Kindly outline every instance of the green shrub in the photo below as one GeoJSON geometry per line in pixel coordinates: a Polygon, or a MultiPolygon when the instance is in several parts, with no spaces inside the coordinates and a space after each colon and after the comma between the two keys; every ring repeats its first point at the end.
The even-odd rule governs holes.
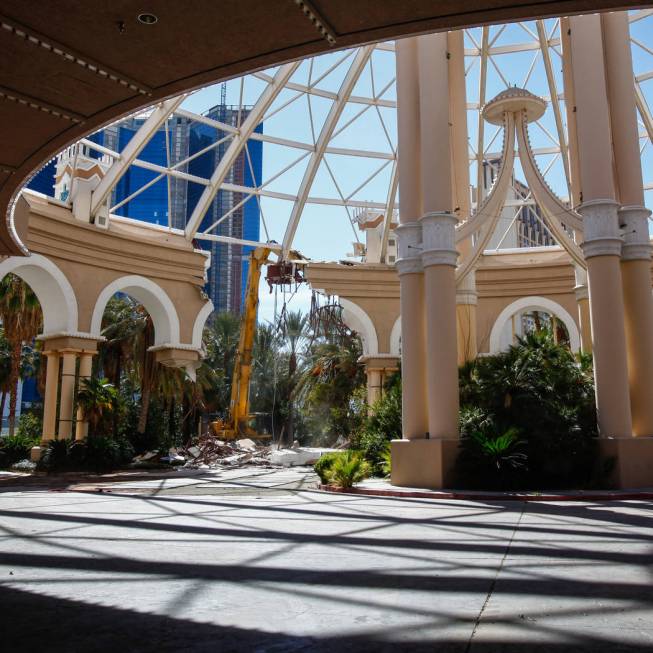
{"type": "Polygon", "coordinates": [[[394,374],[388,382],[380,399],[370,408],[369,413],[357,434],[351,439],[350,443],[353,448],[361,451],[371,467],[372,473],[377,474],[385,474],[386,455],[391,439],[401,439],[402,430],[401,421],[401,379],[399,374],[394,374]]]}
{"type": "Polygon", "coordinates": [[[0,468],[8,468],[17,462],[30,457],[30,449],[37,444],[39,440],[22,433],[18,430],[14,436],[0,437],[0,468]]]}
{"type": "Polygon", "coordinates": [[[342,452],[331,452],[323,454],[314,465],[314,470],[320,478],[322,484],[328,484],[330,481],[330,474],[332,466],[337,459],[345,453],[344,451],[342,452]]]}
{"type": "Polygon", "coordinates": [[[518,429],[511,428],[500,434],[491,417],[486,416],[481,409],[465,407],[461,410],[460,423],[461,436],[460,451],[457,462],[458,475],[463,484],[468,487],[490,489],[514,489],[525,483],[527,478],[527,456],[524,452],[526,443],[520,438],[518,429]]]}
{"type": "Polygon", "coordinates": [[[61,439],[51,441],[40,462],[38,467],[52,472],[74,470],[88,470],[98,472],[106,471],[117,468],[132,460],[134,453],[133,447],[127,440],[122,438],[115,439],[109,436],[100,436],[96,435],[80,441],[61,439]]]}
{"type": "Polygon", "coordinates": [[[17,427],[17,435],[25,438],[31,441],[31,446],[37,446],[41,440],[42,434],[42,420],[36,415],[30,412],[25,412],[20,415],[17,427]]]}
{"type": "Polygon", "coordinates": [[[69,439],[56,439],[50,441],[38,464],[38,468],[52,472],[69,470],[71,464],[71,449],[74,445],[74,441],[69,439]]]}
{"type": "Polygon", "coordinates": [[[461,430],[461,457],[459,468],[462,483],[490,487],[518,486],[536,488],[582,487],[591,482],[597,463],[597,439],[593,379],[587,358],[577,360],[566,347],[555,344],[549,332],[530,333],[505,352],[477,359],[460,368],[461,430]]]}
{"type": "Polygon", "coordinates": [[[366,461],[362,452],[353,450],[349,450],[337,457],[331,467],[329,476],[331,483],[341,488],[347,489],[352,487],[356,483],[370,476],[372,471],[370,464],[366,461]]]}

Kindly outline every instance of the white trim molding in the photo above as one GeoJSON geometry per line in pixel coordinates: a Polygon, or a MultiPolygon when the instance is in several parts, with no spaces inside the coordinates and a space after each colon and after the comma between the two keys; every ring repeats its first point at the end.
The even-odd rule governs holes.
{"type": "Polygon", "coordinates": [[[579,351],[581,347],[580,333],[575,320],[561,305],[545,297],[533,296],[528,296],[516,300],[504,308],[495,321],[490,334],[489,345],[490,354],[500,353],[501,349],[501,335],[506,322],[515,314],[530,310],[541,310],[550,313],[563,322],[568,331],[570,342],[570,347],[573,352],[579,351]]]}
{"type": "Polygon", "coordinates": [[[137,275],[129,275],[115,280],[105,287],[98,296],[92,315],[90,332],[97,336],[101,336],[101,326],[103,314],[109,299],[118,292],[122,292],[131,296],[142,304],[151,316],[154,324],[155,336],[155,346],[170,343],[179,343],[180,329],[179,320],[175,306],[165,291],[150,279],[137,275]]]}
{"type": "Polygon", "coordinates": [[[72,286],[62,271],[48,258],[39,254],[32,254],[28,256],[19,256],[9,257],[0,263],[0,279],[10,273],[15,274],[28,284],[39,300],[43,314],[43,328],[44,334],[66,332],[78,332],[78,306],[76,296],[72,286]]]}

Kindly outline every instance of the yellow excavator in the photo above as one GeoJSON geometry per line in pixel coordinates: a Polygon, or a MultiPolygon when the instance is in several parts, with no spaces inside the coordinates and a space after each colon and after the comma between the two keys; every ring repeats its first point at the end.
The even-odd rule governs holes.
{"type": "MultiPolygon", "coordinates": [[[[243,438],[258,439],[269,439],[272,435],[260,434],[250,425],[254,417],[249,411],[249,390],[259,294],[259,285],[263,266],[268,265],[268,272],[266,279],[271,288],[276,285],[285,285],[302,282],[301,263],[278,260],[272,264],[269,259],[272,249],[265,247],[258,247],[250,252],[248,279],[242,316],[239,342],[233,371],[229,413],[227,419],[219,419],[211,423],[212,432],[220,440],[230,440],[243,438]]],[[[291,258],[300,260],[304,258],[293,250],[291,258]]]]}

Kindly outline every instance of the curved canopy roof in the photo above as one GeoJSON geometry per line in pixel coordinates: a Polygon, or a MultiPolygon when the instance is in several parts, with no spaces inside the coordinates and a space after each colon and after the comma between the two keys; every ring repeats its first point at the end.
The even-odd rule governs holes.
{"type": "MultiPolygon", "coordinates": [[[[6,215],[17,192],[30,174],[64,146],[119,117],[169,96],[242,73],[320,52],[420,32],[487,23],[641,5],[638,0],[407,0],[380,3],[376,0],[277,1],[244,0],[232,1],[196,0],[192,3],[167,0],[152,0],[139,10],[128,0],[45,1],[3,0],[0,13],[0,215],[6,215]],[[139,20],[142,10],[149,13],[139,20]]],[[[19,253],[4,220],[0,220],[0,253],[19,253]]]]}

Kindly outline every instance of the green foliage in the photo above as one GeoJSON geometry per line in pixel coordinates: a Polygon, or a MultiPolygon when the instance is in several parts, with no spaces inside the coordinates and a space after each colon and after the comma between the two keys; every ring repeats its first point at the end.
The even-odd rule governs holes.
{"type": "Polygon", "coordinates": [[[353,487],[354,484],[363,480],[371,475],[372,470],[370,464],[366,461],[362,452],[351,450],[347,450],[335,459],[331,467],[329,477],[330,482],[338,487],[347,489],[353,487]]]}
{"type": "Polygon", "coordinates": [[[402,431],[401,420],[401,377],[397,372],[388,381],[383,394],[370,410],[361,427],[352,439],[350,443],[353,448],[360,450],[369,463],[374,474],[388,474],[385,470],[388,447],[391,440],[401,438],[402,431]]]}
{"type": "Polygon", "coordinates": [[[330,476],[332,467],[336,460],[344,454],[344,452],[329,452],[322,455],[314,465],[314,470],[320,478],[322,484],[328,484],[330,481],[330,476]]]}
{"type": "Polygon", "coordinates": [[[18,423],[16,436],[19,438],[23,438],[31,443],[29,446],[36,446],[40,442],[42,434],[42,421],[39,416],[31,412],[25,412],[20,415],[18,423]]]}
{"type": "Polygon", "coordinates": [[[30,433],[21,433],[19,429],[16,434],[12,436],[0,437],[0,469],[8,468],[19,461],[29,458],[31,448],[40,442],[40,431],[35,439],[30,433]]]}
{"type": "Polygon", "coordinates": [[[587,359],[579,363],[567,348],[556,344],[549,333],[542,331],[529,334],[505,352],[473,361],[460,368],[461,428],[461,454],[459,468],[461,479],[467,485],[489,487],[524,486],[549,488],[584,485],[590,481],[596,462],[596,421],[593,382],[587,359]]]}
{"type": "Polygon", "coordinates": [[[110,419],[114,413],[119,411],[119,394],[115,387],[105,379],[92,377],[81,381],[77,397],[78,404],[81,408],[85,418],[89,423],[89,431],[91,435],[109,434],[113,425],[110,419]]]}
{"type": "Polygon", "coordinates": [[[343,331],[337,334],[328,334],[316,340],[309,346],[305,355],[305,369],[297,388],[297,396],[314,444],[329,445],[335,442],[338,438],[347,439],[359,429],[365,415],[364,394],[364,376],[362,367],[358,362],[361,352],[360,340],[351,331],[343,331]]]}
{"type": "Polygon", "coordinates": [[[63,439],[51,440],[39,464],[39,468],[52,472],[69,471],[82,471],[86,470],[100,472],[118,468],[132,460],[134,453],[134,449],[128,441],[122,438],[116,439],[110,436],[95,435],[81,441],[63,439]]]}

